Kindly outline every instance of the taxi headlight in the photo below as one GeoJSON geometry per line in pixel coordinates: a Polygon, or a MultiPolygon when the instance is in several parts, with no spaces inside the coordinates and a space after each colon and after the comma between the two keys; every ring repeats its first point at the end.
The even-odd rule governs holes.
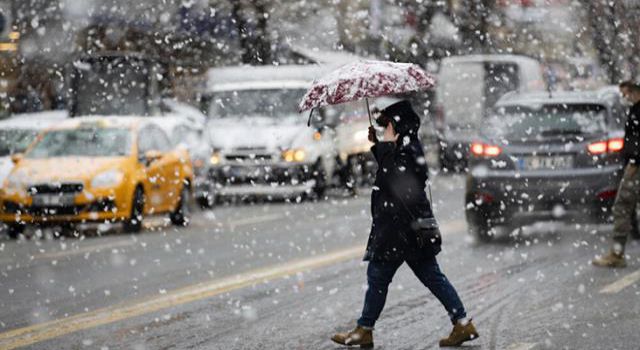
{"type": "Polygon", "coordinates": [[[27,177],[22,176],[22,174],[16,173],[14,173],[7,177],[4,186],[6,190],[14,192],[23,191],[24,191],[26,186],[28,182],[26,178],[27,177]]]}
{"type": "Polygon", "coordinates": [[[282,153],[282,157],[285,161],[290,162],[300,162],[304,161],[306,157],[306,152],[302,149],[290,149],[292,150],[287,150],[282,153]]]}
{"type": "Polygon", "coordinates": [[[122,182],[124,175],[121,171],[115,170],[109,170],[99,174],[95,176],[91,182],[91,188],[99,188],[112,187],[116,186],[122,182]]]}

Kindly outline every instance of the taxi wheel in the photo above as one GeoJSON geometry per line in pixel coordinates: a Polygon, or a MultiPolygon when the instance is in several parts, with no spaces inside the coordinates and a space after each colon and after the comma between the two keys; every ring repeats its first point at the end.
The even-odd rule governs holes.
{"type": "Polygon", "coordinates": [[[142,229],[142,225],[144,210],[144,204],[145,200],[144,195],[143,188],[137,187],[134,193],[132,204],[130,217],[124,222],[124,228],[126,232],[139,233],[142,229]]]}
{"type": "Polygon", "coordinates": [[[25,228],[25,225],[19,224],[13,224],[8,226],[7,231],[8,236],[12,239],[16,239],[20,236],[19,235],[23,233],[25,228]]]}
{"type": "Polygon", "coordinates": [[[190,206],[191,198],[190,193],[190,189],[186,186],[184,186],[181,192],[179,202],[175,210],[170,215],[171,223],[177,226],[187,226],[189,222],[191,213],[190,206]]]}

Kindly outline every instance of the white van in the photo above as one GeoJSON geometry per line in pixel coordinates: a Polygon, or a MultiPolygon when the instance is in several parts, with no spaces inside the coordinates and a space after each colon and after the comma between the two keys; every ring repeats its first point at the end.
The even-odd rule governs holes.
{"type": "Polygon", "coordinates": [[[441,169],[462,170],[466,168],[469,145],[475,136],[479,126],[498,100],[507,92],[516,91],[522,92],[543,91],[545,87],[542,67],[538,61],[529,57],[517,55],[467,55],[446,57],[442,60],[437,76],[436,93],[435,122],[439,137],[441,169]]]}
{"type": "Polygon", "coordinates": [[[297,106],[315,78],[331,68],[314,65],[306,66],[283,66],[243,66],[211,69],[208,73],[208,84],[203,97],[203,108],[208,114],[208,123],[205,131],[213,150],[210,160],[210,180],[214,183],[217,197],[230,197],[265,196],[269,198],[280,197],[294,197],[304,194],[322,195],[333,180],[337,169],[337,152],[334,127],[339,117],[325,109],[314,112],[310,128],[307,124],[308,114],[298,114],[297,106]]]}

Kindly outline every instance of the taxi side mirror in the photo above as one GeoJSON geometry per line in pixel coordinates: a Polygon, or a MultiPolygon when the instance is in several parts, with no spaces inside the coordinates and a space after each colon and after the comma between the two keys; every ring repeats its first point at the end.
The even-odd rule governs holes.
{"type": "Polygon", "coordinates": [[[11,155],[11,160],[14,164],[18,164],[24,157],[24,154],[22,153],[16,153],[11,155]]]}
{"type": "Polygon", "coordinates": [[[150,150],[144,153],[144,159],[147,166],[154,162],[155,161],[159,160],[163,155],[160,151],[154,150],[150,150]]]}

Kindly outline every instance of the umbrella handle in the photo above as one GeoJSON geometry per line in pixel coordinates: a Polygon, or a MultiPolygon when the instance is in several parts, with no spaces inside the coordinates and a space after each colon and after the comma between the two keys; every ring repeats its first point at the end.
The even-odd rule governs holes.
{"type": "Polygon", "coordinates": [[[366,107],[367,107],[368,116],[370,124],[370,126],[373,126],[372,121],[371,113],[369,104],[368,99],[369,98],[365,98],[366,107]]]}
{"type": "Polygon", "coordinates": [[[308,119],[307,126],[310,127],[311,125],[311,120],[313,113],[314,110],[313,107],[310,111],[308,119]]]}

